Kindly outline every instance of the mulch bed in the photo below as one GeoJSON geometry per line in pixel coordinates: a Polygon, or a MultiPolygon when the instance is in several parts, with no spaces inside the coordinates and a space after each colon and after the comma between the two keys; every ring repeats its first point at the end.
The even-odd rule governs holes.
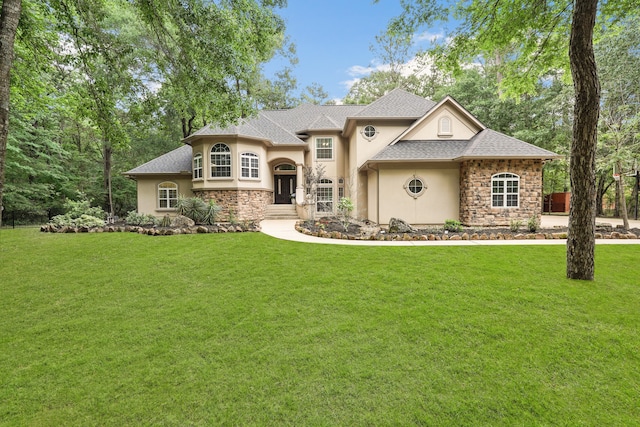
{"type": "MultiPolygon", "coordinates": [[[[405,233],[390,233],[387,228],[370,223],[354,222],[350,223],[347,231],[338,220],[325,218],[315,221],[299,221],[296,225],[296,230],[304,234],[318,237],[349,240],[407,241],[421,240],[425,241],[458,240],[516,240],[539,239],[567,239],[568,227],[560,227],[549,229],[539,229],[534,232],[530,232],[524,227],[514,231],[507,227],[496,228],[490,227],[465,227],[459,232],[446,231],[442,226],[436,226],[405,233]]],[[[621,228],[615,228],[608,224],[598,224],[596,228],[596,239],[636,239],[640,237],[640,229],[634,228],[627,231],[621,228]]]]}

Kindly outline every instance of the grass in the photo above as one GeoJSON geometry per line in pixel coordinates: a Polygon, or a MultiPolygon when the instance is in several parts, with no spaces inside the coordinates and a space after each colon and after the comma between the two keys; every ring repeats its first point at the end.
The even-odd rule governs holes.
{"type": "Polygon", "coordinates": [[[131,234],[44,234],[32,229],[0,230],[0,425],[67,426],[186,425],[639,425],[640,421],[640,309],[640,246],[597,246],[595,282],[564,280],[565,249],[561,246],[409,247],[357,247],[303,244],[279,241],[257,233],[154,237],[131,234]]]}

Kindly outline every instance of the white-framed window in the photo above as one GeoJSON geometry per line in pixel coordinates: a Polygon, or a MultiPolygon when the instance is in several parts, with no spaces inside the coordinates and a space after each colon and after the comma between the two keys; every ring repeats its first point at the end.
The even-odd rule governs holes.
{"type": "Polygon", "coordinates": [[[241,153],[241,178],[259,178],[259,158],[257,154],[249,152],[241,153]]]}
{"type": "Polygon", "coordinates": [[[519,183],[520,179],[519,176],[511,173],[500,173],[492,176],[491,186],[492,190],[491,194],[492,200],[492,207],[519,207],[519,183]]]}
{"type": "Polygon", "coordinates": [[[422,195],[426,191],[427,187],[423,179],[414,175],[406,181],[404,187],[407,192],[411,197],[416,198],[422,195]]]}
{"type": "Polygon", "coordinates": [[[328,179],[321,179],[318,184],[317,188],[316,201],[317,199],[316,208],[317,213],[333,213],[333,181],[328,179]]]}
{"type": "Polygon", "coordinates": [[[274,167],[274,171],[280,172],[285,171],[285,172],[296,171],[296,166],[292,164],[284,163],[282,164],[280,164],[274,167]]]}
{"type": "Polygon", "coordinates": [[[316,138],[316,159],[321,160],[333,160],[333,138],[328,137],[326,138],[316,138]]]}
{"type": "Polygon", "coordinates": [[[444,116],[439,119],[438,126],[438,134],[441,135],[451,135],[452,133],[452,122],[450,117],[448,116],[444,116]]]}
{"type": "Polygon", "coordinates": [[[377,134],[378,133],[376,128],[372,125],[368,125],[363,128],[362,133],[362,134],[366,139],[370,140],[374,138],[377,134]]]}
{"type": "Polygon", "coordinates": [[[203,157],[201,153],[198,153],[194,155],[193,160],[193,179],[202,179],[203,177],[203,157]]]}
{"type": "Polygon", "coordinates": [[[163,182],[158,185],[158,205],[160,209],[170,209],[175,208],[177,203],[178,193],[178,187],[176,183],[170,182],[163,182]]]}
{"type": "Polygon", "coordinates": [[[212,147],[210,156],[211,164],[211,178],[227,178],[231,177],[231,150],[225,143],[217,143],[212,147]]]}

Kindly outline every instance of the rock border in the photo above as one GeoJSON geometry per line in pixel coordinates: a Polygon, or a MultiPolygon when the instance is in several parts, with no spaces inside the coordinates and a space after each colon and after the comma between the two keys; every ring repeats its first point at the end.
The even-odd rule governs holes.
{"type": "MultiPolygon", "coordinates": [[[[534,240],[557,239],[567,239],[567,232],[524,233],[510,234],[512,233],[476,232],[469,233],[463,232],[458,234],[410,233],[380,233],[373,235],[368,235],[358,236],[337,231],[326,232],[325,230],[313,231],[303,226],[304,221],[300,221],[295,224],[295,229],[299,232],[303,234],[315,237],[349,240],[395,241],[420,241],[473,240],[534,240]]],[[[638,239],[640,236],[632,232],[610,231],[612,232],[595,232],[595,239],[618,239],[622,240],[633,239],[638,239]]]]}
{"type": "Polygon", "coordinates": [[[153,236],[161,236],[191,234],[228,233],[255,232],[261,231],[260,225],[223,224],[211,226],[209,225],[198,225],[187,227],[150,227],[126,225],[106,225],[102,227],[89,227],[83,226],[79,227],[65,226],[58,227],[52,224],[47,224],[40,227],[40,232],[61,233],[100,233],[127,232],[153,236]]]}

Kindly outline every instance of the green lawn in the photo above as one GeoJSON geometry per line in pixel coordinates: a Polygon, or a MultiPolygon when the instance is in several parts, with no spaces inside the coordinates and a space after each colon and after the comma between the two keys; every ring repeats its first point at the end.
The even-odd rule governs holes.
{"type": "Polygon", "coordinates": [[[355,247],[282,242],[261,234],[221,234],[157,237],[129,234],[43,234],[34,229],[0,230],[0,425],[56,426],[191,425],[493,425],[638,425],[640,421],[640,246],[597,246],[595,282],[564,280],[565,246],[397,247],[355,247]]]}

